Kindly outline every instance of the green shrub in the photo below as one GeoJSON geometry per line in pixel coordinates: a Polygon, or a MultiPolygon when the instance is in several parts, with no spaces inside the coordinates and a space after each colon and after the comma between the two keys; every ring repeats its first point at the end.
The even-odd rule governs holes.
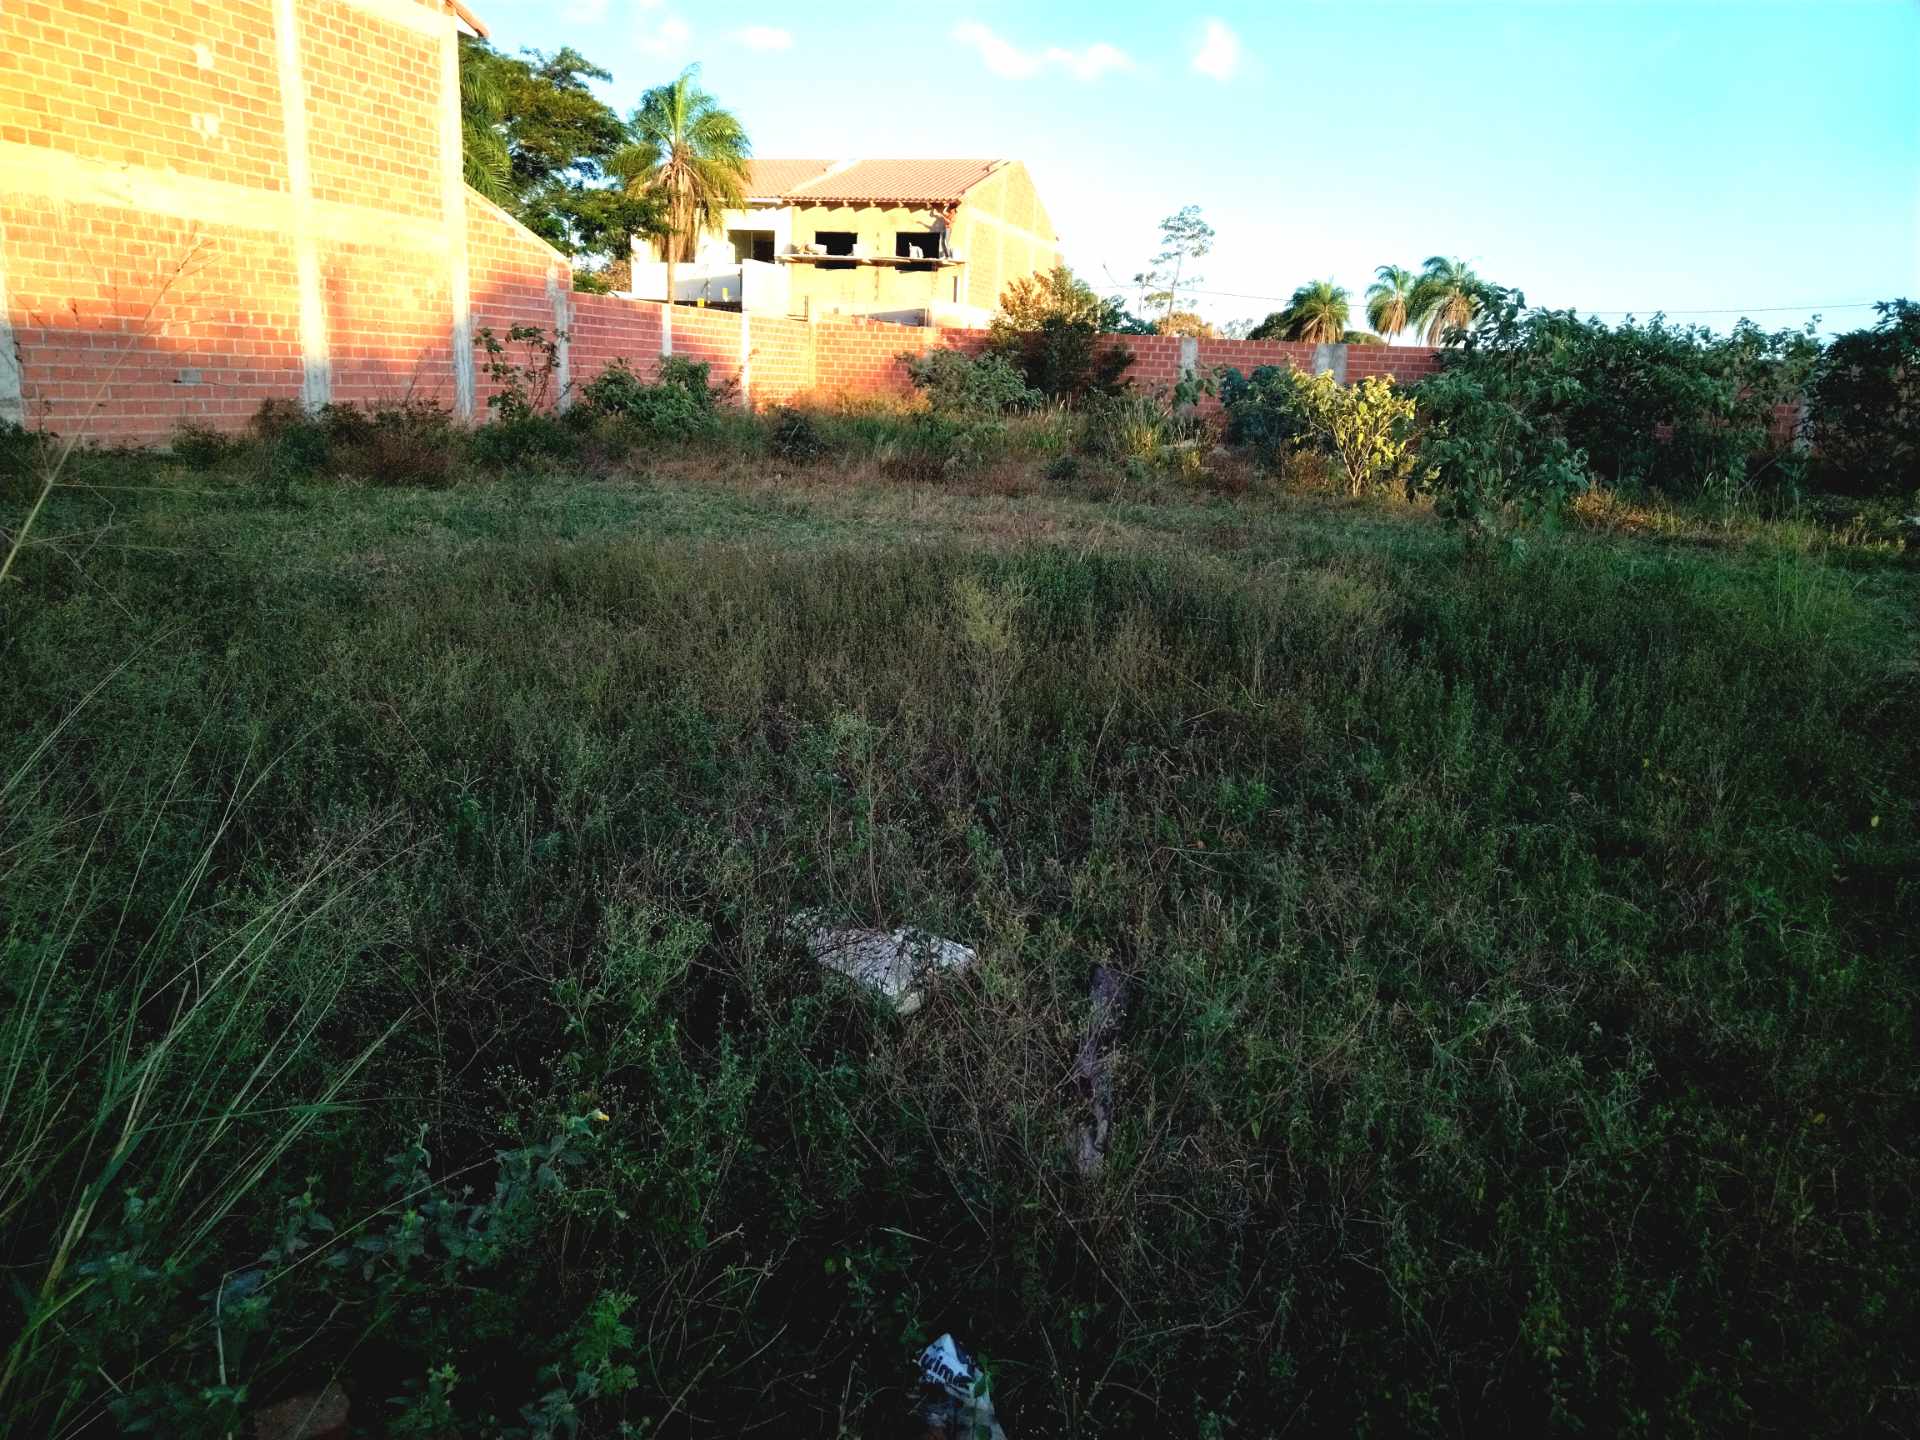
{"type": "Polygon", "coordinates": [[[30,429],[15,422],[0,422],[0,499],[24,499],[40,487],[43,469],[49,462],[53,438],[47,432],[30,429]]]}
{"type": "Polygon", "coordinates": [[[1612,488],[1655,491],[1674,496],[1744,497],[1760,487],[1791,490],[1801,470],[1796,452],[1779,447],[1770,433],[1776,406],[1798,398],[1819,348],[1808,331],[1767,333],[1745,320],[1724,338],[1704,328],[1669,325],[1662,317],[1612,327],[1569,311],[1529,310],[1519,293],[1484,286],[1476,318],[1447,357],[1451,373],[1468,373],[1483,393],[1526,399],[1528,424],[1565,442],[1591,478],[1612,488]]]}
{"type": "Polygon", "coordinates": [[[960,351],[943,349],[903,356],[911,383],[926,396],[934,413],[962,417],[995,417],[1038,409],[1045,399],[1040,392],[1027,384],[1020,370],[1001,354],[991,352],[975,357],[960,351]]]}
{"type": "Polygon", "coordinates": [[[481,464],[497,470],[515,469],[540,461],[566,460],[578,454],[580,447],[580,429],[551,414],[535,412],[509,418],[502,417],[472,431],[467,438],[468,452],[481,464]]]}
{"type": "Polygon", "coordinates": [[[333,403],[312,414],[292,400],[272,399],[262,403],[249,425],[264,451],[262,464],[276,485],[289,478],[327,473],[391,486],[439,486],[452,480],[458,456],[459,436],[450,411],[429,399],[413,397],[380,406],[333,403]]]}
{"type": "Polygon", "coordinates": [[[882,472],[896,478],[927,482],[958,480],[977,474],[1000,454],[1004,441],[1003,428],[990,422],[959,420],[943,414],[915,414],[892,426],[874,447],[874,458],[882,472]]]}
{"type": "Polygon", "coordinates": [[[1080,456],[1070,451],[1055,456],[1048,463],[1045,470],[1046,479],[1059,484],[1070,484],[1081,480],[1083,469],[1083,463],[1080,456]]]}
{"type": "Polygon", "coordinates": [[[1372,376],[1348,385],[1339,384],[1329,372],[1301,378],[1297,390],[1303,423],[1313,443],[1340,466],[1349,495],[1357,496],[1406,484],[1413,471],[1415,402],[1411,395],[1399,391],[1390,377],[1372,376]]]}
{"type": "Polygon", "coordinates": [[[723,399],[722,394],[711,383],[711,363],[706,361],[694,361],[682,356],[675,355],[662,358],[657,365],[657,383],[663,386],[676,387],[686,392],[699,406],[711,410],[723,399]]]}
{"type": "Polygon", "coordinates": [[[1027,385],[1055,403],[1077,404],[1091,394],[1113,394],[1124,388],[1124,372],[1134,363],[1130,349],[1104,338],[1124,314],[1116,303],[1104,300],[1063,265],[1048,273],[1012,280],[1002,297],[1000,309],[990,325],[988,347],[1019,369],[1027,385]]]}
{"type": "Polygon", "coordinates": [[[184,421],[176,426],[168,447],[173,458],[181,464],[200,469],[211,468],[229,456],[236,449],[233,437],[202,422],[184,421]]]}
{"type": "Polygon", "coordinates": [[[827,454],[828,444],[818,419],[809,411],[792,406],[782,405],[774,408],[767,419],[770,448],[776,457],[793,464],[805,465],[815,463],[827,454]]]}
{"type": "Polygon", "coordinates": [[[1421,382],[1415,394],[1427,428],[1421,440],[1421,462],[1439,514],[1477,542],[1509,536],[1516,528],[1557,518],[1590,481],[1585,456],[1567,442],[1562,417],[1579,400],[1580,386],[1576,378],[1536,366],[1519,339],[1522,325],[1518,298],[1491,293],[1464,341],[1464,359],[1421,382]]]}
{"type": "Polygon", "coordinates": [[[1185,418],[1169,394],[1130,392],[1111,394],[1092,392],[1083,401],[1080,446],[1083,453],[1096,458],[1120,462],[1156,463],[1164,459],[1171,446],[1200,438],[1197,424],[1185,418]]]}
{"type": "Polygon", "coordinates": [[[327,406],[317,417],[294,400],[271,398],[263,402],[249,422],[250,431],[263,448],[265,466],[279,479],[317,475],[329,465],[335,435],[362,414],[349,406],[327,406]]]}
{"type": "MultiPolygon", "coordinates": [[[[1643,324],[1630,319],[1615,327],[1562,312],[1540,311],[1527,316],[1516,341],[1531,363],[1549,375],[1564,374],[1577,381],[1560,419],[1569,445],[1583,452],[1595,480],[1612,488],[1646,489],[1681,497],[1741,490],[1768,459],[1775,405],[1797,399],[1819,347],[1805,331],[1766,333],[1744,319],[1730,336],[1718,336],[1706,328],[1670,325],[1660,315],[1643,324]]],[[[1794,474],[1784,469],[1769,480],[1789,483],[1794,474]]]]}
{"type": "Polygon", "coordinates": [[[1809,434],[1818,452],[1819,472],[1826,487],[1845,494],[1902,496],[1920,488],[1920,304],[1901,299],[1877,304],[1877,324],[1836,337],[1818,363],[1808,393],[1807,421],[1809,434]]]}
{"type": "Polygon", "coordinates": [[[648,384],[623,360],[615,360],[583,387],[578,407],[585,416],[616,416],[631,426],[636,433],[652,441],[684,441],[712,434],[715,429],[716,395],[709,385],[710,365],[670,356],[660,362],[656,383],[648,384]]]}
{"type": "Polygon", "coordinates": [[[1307,428],[1299,400],[1299,374],[1290,366],[1258,366],[1249,376],[1230,366],[1220,372],[1219,391],[1226,420],[1224,439],[1229,444],[1247,449],[1262,467],[1278,471],[1307,443],[1307,428]]]}
{"type": "Polygon", "coordinates": [[[490,328],[483,327],[474,336],[474,345],[482,352],[482,367],[493,386],[485,404],[500,420],[519,420],[549,411],[560,398],[556,388],[559,364],[559,341],[567,337],[560,331],[550,338],[540,326],[512,325],[503,340],[490,328]]]}

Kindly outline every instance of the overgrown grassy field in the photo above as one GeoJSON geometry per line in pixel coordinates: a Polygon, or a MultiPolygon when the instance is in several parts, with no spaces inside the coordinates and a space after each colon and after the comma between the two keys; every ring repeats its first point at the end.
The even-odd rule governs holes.
{"type": "Polygon", "coordinates": [[[144,1421],[162,1435],[237,1434],[259,1404],[340,1378],[368,1435],[898,1434],[918,1346],[950,1329],[982,1355],[1010,1435],[1903,1432],[1915,1405],[1916,939],[1920,937],[1920,577],[1909,559],[1763,525],[1640,537],[1580,528],[1475,557],[1420,509],[1389,503],[1024,480],[955,488],[847,478],[761,459],[411,490],[246,484],[218,472],[102,458],[56,495],[0,606],[0,1259],[9,1274],[0,1411],[24,1435],[144,1421]],[[982,959],[905,1020],[813,966],[788,933],[799,910],[964,939],[982,959]],[[1118,1128],[1098,1178],[1076,1174],[1074,1066],[1098,963],[1131,979],[1115,1057],[1118,1128]]]}

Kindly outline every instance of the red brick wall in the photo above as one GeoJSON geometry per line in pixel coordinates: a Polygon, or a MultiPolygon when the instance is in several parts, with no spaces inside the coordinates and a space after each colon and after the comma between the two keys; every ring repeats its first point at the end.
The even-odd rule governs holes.
{"type": "Polygon", "coordinates": [[[1181,343],[1178,337],[1152,335],[1148,336],[1117,336],[1113,339],[1133,354],[1134,362],[1124,373],[1125,380],[1137,389],[1150,390],[1172,386],[1180,379],[1179,362],[1181,343]]]}
{"type": "Polygon", "coordinates": [[[308,149],[315,199],[372,207],[394,214],[418,216],[439,224],[442,212],[439,136],[442,75],[439,38],[391,24],[344,0],[299,0],[300,52],[308,110],[308,149]]]}
{"type": "Polygon", "coordinates": [[[299,394],[301,371],[297,313],[291,282],[257,283],[260,273],[291,277],[293,257],[285,243],[254,231],[153,217],[139,218],[116,206],[54,203],[11,194],[0,198],[0,226],[5,227],[10,309],[22,373],[26,423],[103,438],[142,440],[163,439],[181,419],[236,428],[269,396],[299,394]]]}
{"type": "Polygon", "coordinates": [[[1441,369],[1441,351],[1422,347],[1399,347],[1356,345],[1347,347],[1346,374],[1349,382],[1375,375],[1390,375],[1397,383],[1410,384],[1441,369]]]}
{"type": "MultiPolygon", "coordinates": [[[[536,327],[548,339],[570,326],[556,324],[555,292],[564,300],[571,286],[571,271],[567,259],[482,196],[466,192],[466,235],[471,294],[472,331],[477,341],[486,328],[508,352],[502,358],[517,366],[539,363],[526,345],[510,342],[509,333],[514,326],[536,327]]],[[[485,350],[475,346],[475,416],[482,419],[488,412],[488,399],[499,388],[488,379],[485,350]]]]}
{"type": "MultiPolygon", "coordinates": [[[[334,242],[322,251],[321,271],[332,378],[331,399],[335,403],[389,404],[416,397],[450,405],[453,393],[450,329],[451,297],[444,252],[414,253],[399,251],[375,238],[365,244],[334,242]]],[[[292,389],[283,394],[298,395],[299,367],[296,358],[292,389]]],[[[258,281],[242,281],[247,289],[258,281]]]]}
{"type": "Polygon", "coordinates": [[[309,200],[295,197],[275,0],[5,0],[0,5],[0,294],[21,365],[19,404],[28,422],[95,440],[162,441],[186,419],[235,429],[268,397],[298,399],[309,360],[334,401],[386,401],[409,393],[453,400],[456,260],[467,256],[472,325],[556,324],[547,279],[568,289],[565,260],[490,205],[468,194],[465,221],[450,220],[442,141],[450,19],[439,0],[392,8],[340,0],[295,0],[293,45],[303,92],[309,200]],[[310,240],[312,286],[306,336],[302,337],[299,236],[310,240]]]}
{"type": "Polygon", "coordinates": [[[714,388],[738,387],[741,371],[741,317],[740,313],[677,305],[672,318],[673,326],[672,349],[676,357],[710,364],[709,382],[714,388]]]}
{"type": "MultiPolygon", "coordinates": [[[[750,399],[758,407],[801,397],[908,395],[912,389],[902,357],[944,347],[979,354],[986,345],[986,331],[919,327],[854,317],[807,321],[753,315],[750,319],[751,376],[750,399]]],[[[573,298],[573,377],[578,387],[616,357],[624,357],[646,376],[659,353],[661,303],[576,294],[573,298]]],[[[713,362],[716,383],[738,375],[739,314],[681,306],[675,312],[675,353],[713,362]]],[[[1229,364],[1248,372],[1262,365],[1288,364],[1311,370],[1317,346],[1300,343],[1204,340],[1197,345],[1197,366],[1204,375],[1229,364]]],[[[1141,390],[1171,387],[1179,378],[1181,341],[1175,336],[1111,336],[1136,357],[1125,378],[1141,390]]],[[[1349,379],[1386,373],[1408,383],[1438,368],[1438,351],[1421,348],[1343,346],[1349,379]]]]}
{"type": "Polygon", "coordinates": [[[814,389],[817,380],[816,351],[810,327],[805,321],[784,318],[755,316],[751,322],[751,399],[756,405],[778,403],[814,389]]]}
{"type": "MultiPolygon", "coordinates": [[[[568,332],[571,381],[578,388],[618,356],[650,375],[660,354],[661,306],[571,293],[566,259],[470,191],[451,219],[442,142],[450,20],[437,0],[395,10],[354,0],[296,0],[293,46],[305,102],[307,198],[296,197],[289,134],[274,0],[0,0],[0,286],[22,365],[21,397],[29,421],[96,439],[163,441],[184,419],[237,428],[269,397],[300,398],[308,367],[333,401],[383,403],[411,395],[451,402],[465,357],[453,352],[463,262],[470,327],[503,337],[514,324],[568,332]],[[301,235],[314,279],[302,325],[301,235]]],[[[817,323],[753,316],[747,330],[747,391],[757,405],[809,394],[908,394],[902,355],[943,346],[978,352],[983,332],[923,329],[852,319],[817,323]]],[[[709,363],[717,385],[742,381],[742,320],[734,313],[683,307],[674,312],[675,353],[709,363]]],[[[1135,385],[1159,388],[1177,380],[1181,342],[1167,337],[1127,337],[1135,385]]],[[[1202,342],[1198,364],[1310,363],[1311,348],[1202,342]]],[[[1349,374],[1418,369],[1424,352],[1396,351],[1386,357],[1351,350],[1349,374]]],[[[483,417],[491,386],[476,356],[474,410],[483,417]]]]}
{"type": "Polygon", "coordinates": [[[47,164],[61,154],[142,166],[160,162],[183,173],[230,178],[270,188],[284,186],[285,156],[272,37],[272,0],[240,0],[187,4],[180,0],[117,0],[113,5],[10,0],[0,7],[0,141],[48,150],[47,164]],[[206,116],[218,119],[217,133],[209,133],[206,116]]]}
{"type": "Polygon", "coordinates": [[[613,296],[578,293],[571,295],[571,373],[576,390],[616,359],[624,360],[641,376],[651,378],[660,353],[661,305],[621,299],[613,296]]]}

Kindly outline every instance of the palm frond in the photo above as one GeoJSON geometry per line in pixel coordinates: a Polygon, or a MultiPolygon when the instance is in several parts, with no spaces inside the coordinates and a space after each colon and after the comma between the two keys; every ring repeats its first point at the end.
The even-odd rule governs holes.
{"type": "Polygon", "coordinates": [[[662,201],[666,246],[673,259],[691,259],[700,233],[719,227],[726,210],[744,205],[750,142],[740,121],[697,85],[697,67],[689,67],[671,82],[646,91],[630,121],[631,144],[616,155],[608,167],[634,192],[652,192],[662,201]]]}
{"type": "Polygon", "coordinates": [[[1283,338],[1312,343],[1337,343],[1347,329],[1349,314],[1349,293],[1329,279],[1307,283],[1297,288],[1282,316],[1283,338]]]}

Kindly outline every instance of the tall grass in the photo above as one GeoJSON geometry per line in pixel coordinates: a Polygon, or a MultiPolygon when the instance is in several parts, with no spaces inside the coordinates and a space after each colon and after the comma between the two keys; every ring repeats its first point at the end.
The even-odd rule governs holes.
{"type": "Polygon", "coordinates": [[[0,785],[0,889],[12,898],[0,914],[7,1006],[0,1013],[0,1226],[23,1311],[0,1368],[0,1415],[52,1435],[97,1419],[98,1381],[117,1389],[139,1374],[86,1373],[79,1363],[99,1342],[71,1343],[116,1310],[130,1310],[142,1280],[203,1272],[232,1218],[341,1097],[383,1036],[318,1061],[313,1046],[345,979],[340,912],[355,900],[364,839],[310,855],[297,875],[256,894],[225,894],[215,875],[231,826],[260,780],[242,770],[228,796],[192,790],[187,755],[151,789],[128,775],[87,814],[64,809],[48,752],[63,732],[85,727],[84,711],[68,714],[0,785]],[[143,885],[169,815],[203,815],[171,893],[149,895],[143,885]],[[102,846],[128,844],[124,892],[102,883],[102,846]]]}
{"type": "Polygon", "coordinates": [[[539,1433],[527,1409],[564,1389],[586,1435],[659,1418],[671,1433],[882,1428],[904,1408],[914,1345],[952,1328],[984,1355],[1013,1433],[1586,1429],[1675,1433],[1872,1428],[1911,1388],[1914,948],[1920,925],[1920,697],[1911,665],[1910,572],[1569,536],[1475,563],[1407,514],[1205,509],[1171,535],[1114,509],[1103,543],[1017,546],[930,537],[970,502],[897,511],[886,534],[836,527],[795,492],[732,498],[658,485],[559,504],[370,492],[164,506],[81,587],[36,560],[11,612],[0,730],[21,756],[149,628],[175,630],[76,713],[8,816],[8,982],[34,1019],[4,1053],[49,1101],[10,1106],[7,1133],[47,1176],[6,1221],[7,1261],[42,1283],[72,1215],[91,1203],[80,1264],[122,1253],[113,1187],[173,1185],[146,1255],[180,1254],[186,1298],[227,1296],[295,1214],[369,1215],[392,1200],[387,1164],[486,1183],[572,1116],[604,1117],[509,1236],[420,1202],[405,1261],[346,1242],[276,1282],[274,1344],[220,1357],[211,1321],[214,1301],[169,1306],[159,1335],[68,1260],[32,1335],[12,1402],[26,1416],[52,1378],[188,1433],[237,1413],[201,1395],[246,1384],[253,1402],[338,1370],[364,1415],[476,1434],[539,1433]],[[787,939],[800,909],[866,924],[915,924],[978,946],[982,964],[902,1022],[816,969],[787,939]],[[1107,1164],[1083,1179],[1071,1079],[1098,964],[1127,975],[1107,1164]],[[107,1057],[82,1075],[53,1020],[70,991],[107,1057]],[[565,1389],[612,1354],[633,1373],[628,1391],[565,1389]],[[304,1102],[315,1110],[284,1147],[261,1112],[304,1102]],[[137,1135],[117,1178],[99,1184],[120,1134],[137,1135]]]}

